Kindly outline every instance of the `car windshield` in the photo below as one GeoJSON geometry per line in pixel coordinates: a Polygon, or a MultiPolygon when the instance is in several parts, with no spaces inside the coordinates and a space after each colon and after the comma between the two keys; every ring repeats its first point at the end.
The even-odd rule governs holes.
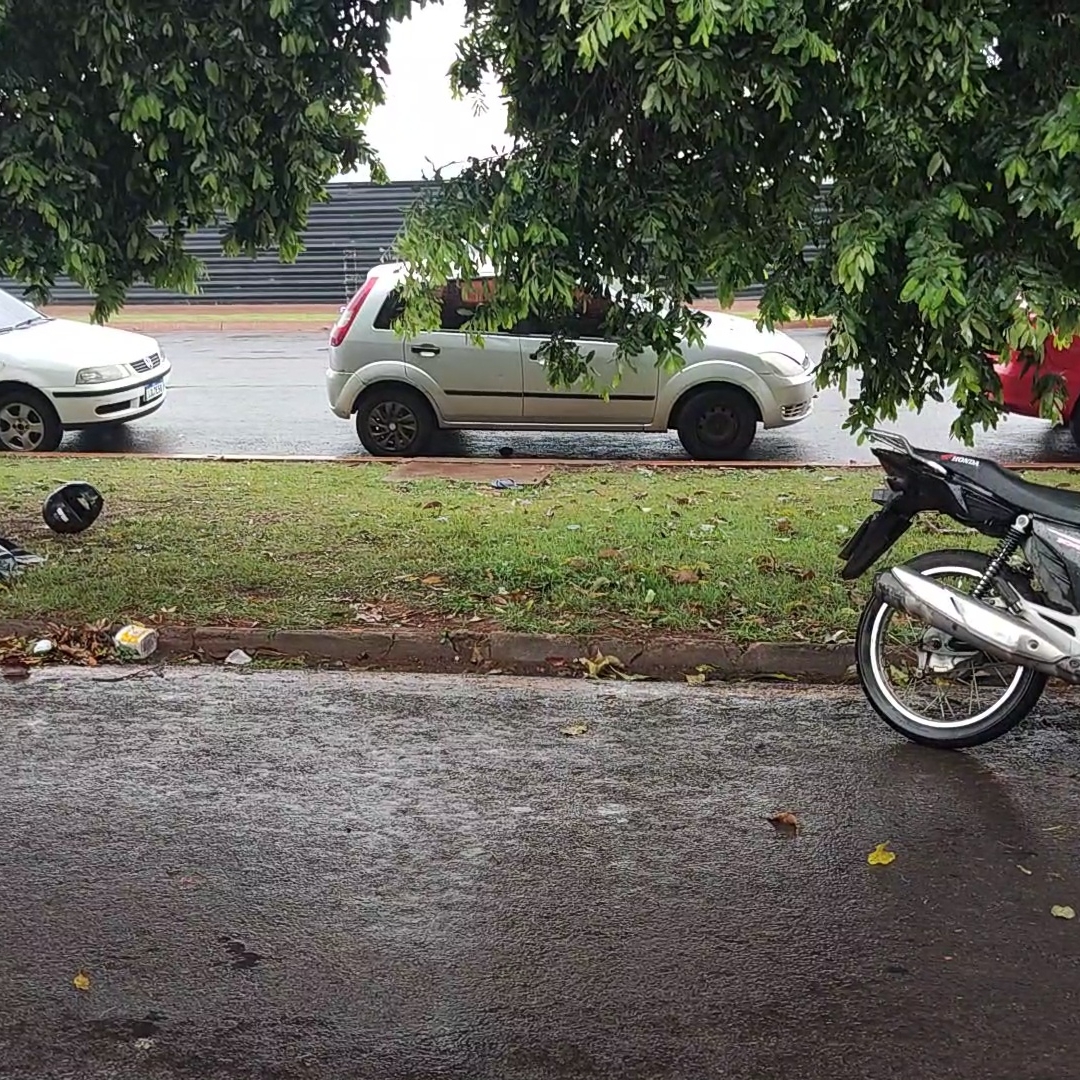
{"type": "Polygon", "coordinates": [[[0,333],[46,319],[47,318],[34,308],[5,291],[0,290],[0,333]]]}

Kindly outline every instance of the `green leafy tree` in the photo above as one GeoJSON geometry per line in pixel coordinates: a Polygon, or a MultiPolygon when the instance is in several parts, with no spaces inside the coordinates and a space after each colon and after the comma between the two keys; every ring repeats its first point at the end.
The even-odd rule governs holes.
{"type": "Polygon", "coordinates": [[[367,114],[381,99],[379,72],[385,68],[389,25],[413,7],[407,0],[22,0],[0,0],[0,267],[42,300],[58,277],[66,274],[95,293],[99,319],[117,310],[133,281],[189,290],[195,287],[200,266],[182,247],[187,232],[222,220],[225,251],[237,254],[275,246],[286,260],[296,256],[309,207],[336,173],[364,164],[380,169],[362,131],[367,114]]]}
{"type": "MultiPolygon", "coordinates": [[[[513,152],[472,163],[411,215],[399,247],[412,269],[406,327],[432,317],[431,286],[488,262],[501,280],[498,291],[475,319],[475,331],[509,325],[528,311],[567,312],[579,287],[592,292],[615,280],[623,289],[615,317],[626,363],[645,345],[658,349],[660,363],[678,363],[678,339],[697,334],[700,318],[685,306],[696,282],[715,281],[722,302],[753,281],[767,283],[760,314],[770,323],[795,313],[834,316],[835,329],[821,369],[821,381],[845,384],[850,371],[861,371],[861,388],[848,422],[856,430],[907,405],[950,396],[959,408],[954,433],[969,440],[975,425],[995,422],[998,384],[988,356],[1012,346],[1037,349],[1052,330],[1071,338],[1080,310],[1080,11],[1060,0],[524,0],[469,0],[469,26],[453,73],[459,93],[475,92],[485,71],[497,75],[508,97],[513,152]],[[821,251],[815,262],[803,258],[808,245],[821,251]]],[[[554,381],[571,382],[587,373],[587,359],[556,336],[548,351],[554,381]]]]}

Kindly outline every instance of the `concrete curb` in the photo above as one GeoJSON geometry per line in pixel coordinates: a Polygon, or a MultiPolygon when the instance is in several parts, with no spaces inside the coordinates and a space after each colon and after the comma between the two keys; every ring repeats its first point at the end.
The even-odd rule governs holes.
{"type": "MultiPolygon", "coordinates": [[[[400,630],[314,630],[306,631],[211,627],[162,627],[156,657],[167,661],[193,657],[207,661],[222,661],[237,648],[258,659],[419,673],[497,673],[511,675],[583,675],[582,657],[618,656],[627,672],[655,679],[683,681],[687,675],[706,673],[708,681],[773,678],[818,684],[850,683],[855,656],[851,645],[817,645],[794,643],[758,643],[742,646],[719,643],[705,637],[591,638],[505,632],[400,630]]],[[[34,638],[46,633],[41,623],[0,623],[0,637],[34,638]]]]}

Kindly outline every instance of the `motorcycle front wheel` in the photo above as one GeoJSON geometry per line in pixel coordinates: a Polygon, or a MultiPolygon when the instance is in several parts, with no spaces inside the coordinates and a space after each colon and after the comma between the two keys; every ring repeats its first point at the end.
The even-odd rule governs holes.
{"type": "MultiPolygon", "coordinates": [[[[1030,669],[1002,663],[873,597],[864,608],[857,631],[856,649],[859,680],[871,706],[893,729],[916,743],[948,749],[963,749],[987,743],[1007,733],[1032,711],[1047,682],[1046,676],[1030,669]]],[[[970,592],[988,567],[991,556],[970,550],[944,550],[924,554],[905,564],[906,568],[961,590],[970,592]]],[[[1014,571],[1004,570],[1001,574],[1025,598],[1037,599],[1027,580],[1014,571]]],[[[993,586],[984,599],[990,603],[1003,603],[993,586]]]]}

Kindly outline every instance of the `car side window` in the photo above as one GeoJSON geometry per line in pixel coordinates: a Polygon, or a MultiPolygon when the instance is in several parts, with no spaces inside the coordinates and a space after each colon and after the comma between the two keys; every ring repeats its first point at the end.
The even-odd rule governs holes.
{"type": "Polygon", "coordinates": [[[403,301],[399,290],[395,289],[388,295],[373,322],[373,328],[381,330],[392,330],[393,323],[403,311],[403,301]]]}
{"type": "Polygon", "coordinates": [[[548,336],[558,330],[572,340],[613,340],[613,335],[605,326],[605,321],[612,305],[610,300],[600,297],[582,295],[578,298],[576,311],[554,322],[539,316],[531,316],[515,328],[515,333],[530,336],[548,336]]]}
{"type": "Polygon", "coordinates": [[[446,331],[459,331],[475,312],[479,302],[479,295],[472,299],[467,289],[463,291],[461,282],[450,282],[438,292],[441,300],[441,310],[440,329],[446,331]]]}
{"type": "MultiPolygon", "coordinates": [[[[459,331],[472,316],[490,288],[489,278],[476,282],[465,283],[451,282],[436,292],[436,297],[440,302],[440,329],[446,331],[459,331]]],[[[374,329],[392,330],[393,322],[403,313],[404,305],[400,290],[395,289],[388,295],[373,322],[374,329]]]]}
{"type": "Polygon", "coordinates": [[[567,330],[568,336],[574,339],[584,339],[605,340],[611,336],[605,327],[605,321],[611,308],[611,302],[604,297],[584,296],[579,301],[577,309],[568,321],[567,330]]]}

